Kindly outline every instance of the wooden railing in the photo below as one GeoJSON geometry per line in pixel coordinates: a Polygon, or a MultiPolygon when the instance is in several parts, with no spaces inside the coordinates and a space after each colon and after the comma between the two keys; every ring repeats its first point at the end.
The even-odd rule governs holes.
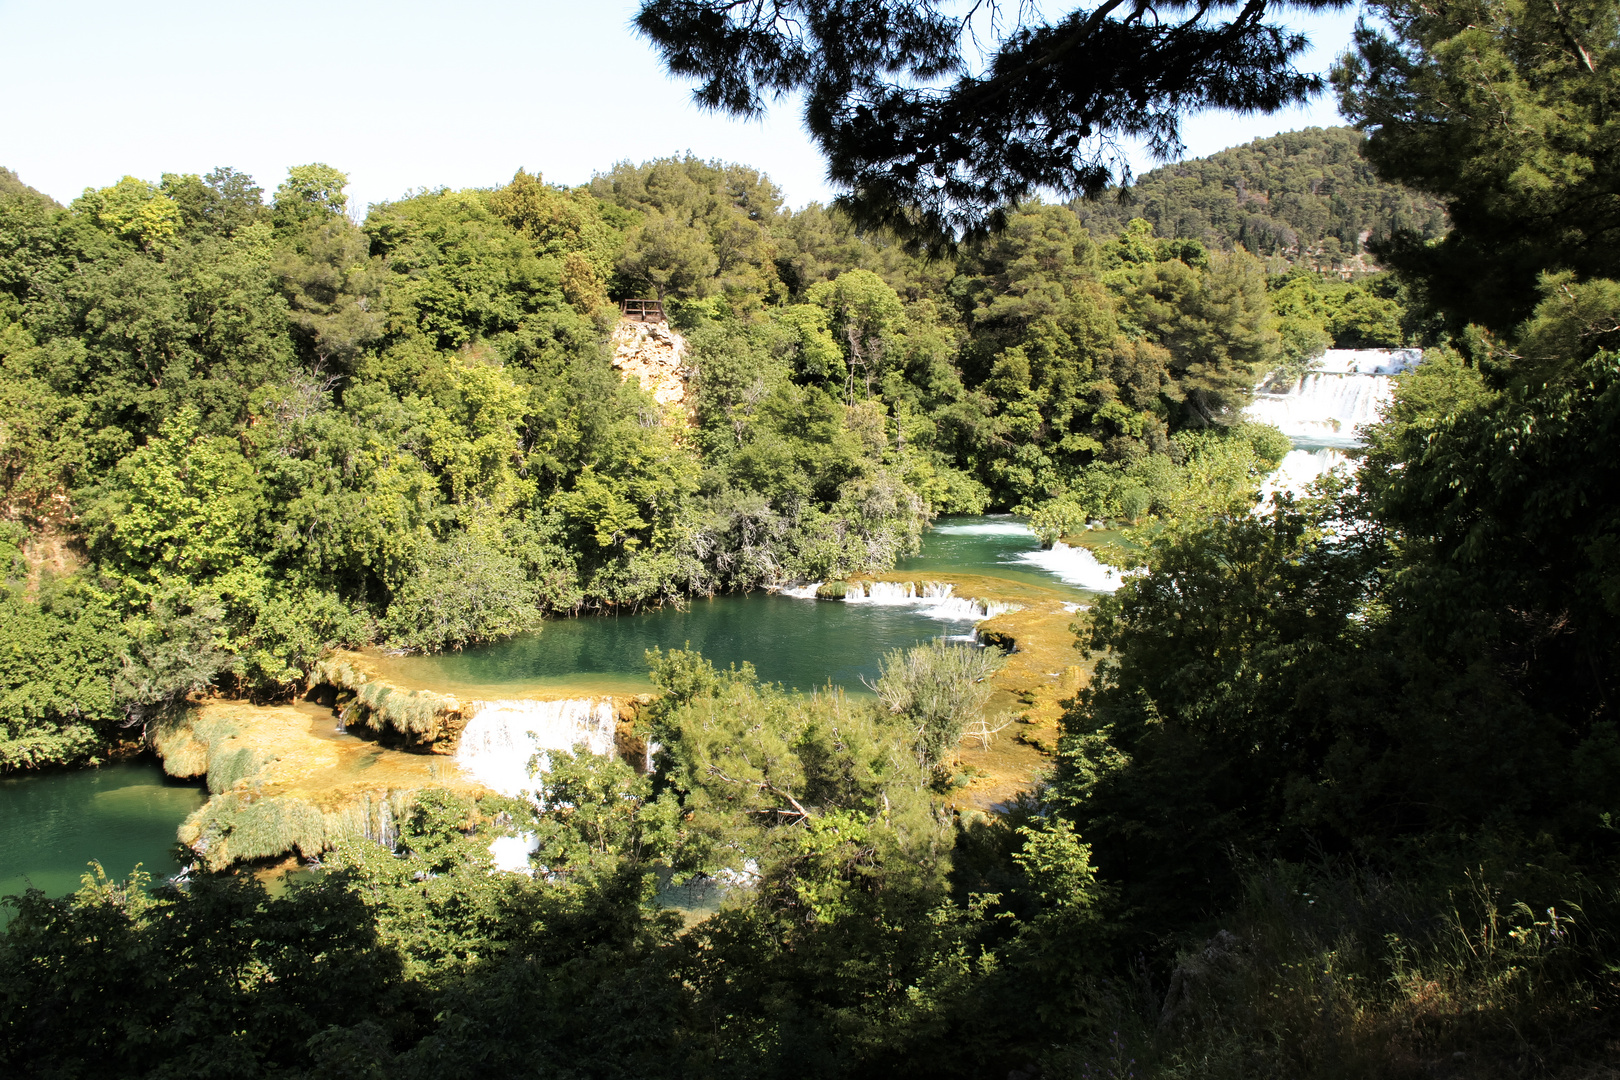
{"type": "Polygon", "coordinates": [[[666,319],[661,301],[656,299],[628,299],[620,301],[621,317],[627,320],[646,322],[665,322],[666,319]]]}

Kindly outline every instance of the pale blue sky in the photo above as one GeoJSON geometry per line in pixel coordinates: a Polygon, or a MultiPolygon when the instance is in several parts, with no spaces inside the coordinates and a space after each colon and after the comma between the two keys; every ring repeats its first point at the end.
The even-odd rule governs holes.
{"type": "MultiPolygon", "coordinates": [[[[690,102],[688,87],[665,77],[649,47],[627,29],[635,1],[465,0],[453,4],[402,0],[325,0],[317,4],[173,0],[161,6],[102,0],[0,0],[0,162],[61,202],[130,174],[154,180],[163,172],[203,172],[222,164],[247,171],[272,191],[289,165],[321,160],[351,174],[351,197],[359,208],[422,187],[487,186],[506,181],[520,165],[558,183],[579,183],[621,159],[640,160],[690,150],[702,157],[744,162],[767,171],[795,207],[829,196],[822,163],[804,135],[795,108],[778,108],[762,121],[745,122],[703,113],[690,102]]],[[[1204,116],[1186,124],[1190,157],[1280,131],[1340,122],[1330,97],[1273,117],[1204,116]]],[[[1323,70],[1348,43],[1353,14],[1311,21],[1316,50],[1308,65],[1323,70]]]]}

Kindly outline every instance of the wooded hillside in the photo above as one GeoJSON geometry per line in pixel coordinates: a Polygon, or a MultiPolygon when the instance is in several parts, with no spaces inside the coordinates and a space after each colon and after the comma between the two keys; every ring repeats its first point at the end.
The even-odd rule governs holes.
{"type": "Polygon", "coordinates": [[[1447,227],[1443,209],[1437,199],[1381,180],[1360,153],[1366,137],[1349,127],[1303,129],[1253,141],[1203,158],[1167,165],[1141,175],[1122,202],[1117,188],[1095,201],[1077,201],[1072,207],[1093,232],[1115,232],[1134,216],[1151,222],[1161,237],[1192,239],[1225,251],[1239,244],[1255,254],[1322,271],[1366,271],[1377,267],[1366,246],[1389,238],[1396,230],[1411,230],[1426,240],[1443,235],[1447,227]]]}

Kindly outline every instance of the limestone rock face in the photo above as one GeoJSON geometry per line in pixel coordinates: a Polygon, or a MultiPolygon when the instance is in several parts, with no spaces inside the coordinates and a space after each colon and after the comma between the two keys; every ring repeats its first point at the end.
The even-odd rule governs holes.
{"type": "Polygon", "coordinates": [[[687,345],[684,338],[664,323],[622,320],[612,333],[613,365],[625,378],[634,377],[643,390],[649,392],[660,406],[690,414],[692,406],[688,396],[688,379],[691,373],[685,364],[687,345]]]}

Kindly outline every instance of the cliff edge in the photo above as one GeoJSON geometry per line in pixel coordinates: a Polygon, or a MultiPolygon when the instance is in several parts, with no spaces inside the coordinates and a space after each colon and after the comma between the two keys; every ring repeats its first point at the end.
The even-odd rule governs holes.
{"type": "Polygon", "coordinates": [[[655,401],[667,410],[680,410],[689,420],[693,407],[688,394],[688,382],[691,372],[686,365],[687,344],[684,338],[665,323],[621,320],[614,330],[611,339],[613,350],[612,365],[626,378],[635,377],[643,390],[651,394],[655,401]]]}

